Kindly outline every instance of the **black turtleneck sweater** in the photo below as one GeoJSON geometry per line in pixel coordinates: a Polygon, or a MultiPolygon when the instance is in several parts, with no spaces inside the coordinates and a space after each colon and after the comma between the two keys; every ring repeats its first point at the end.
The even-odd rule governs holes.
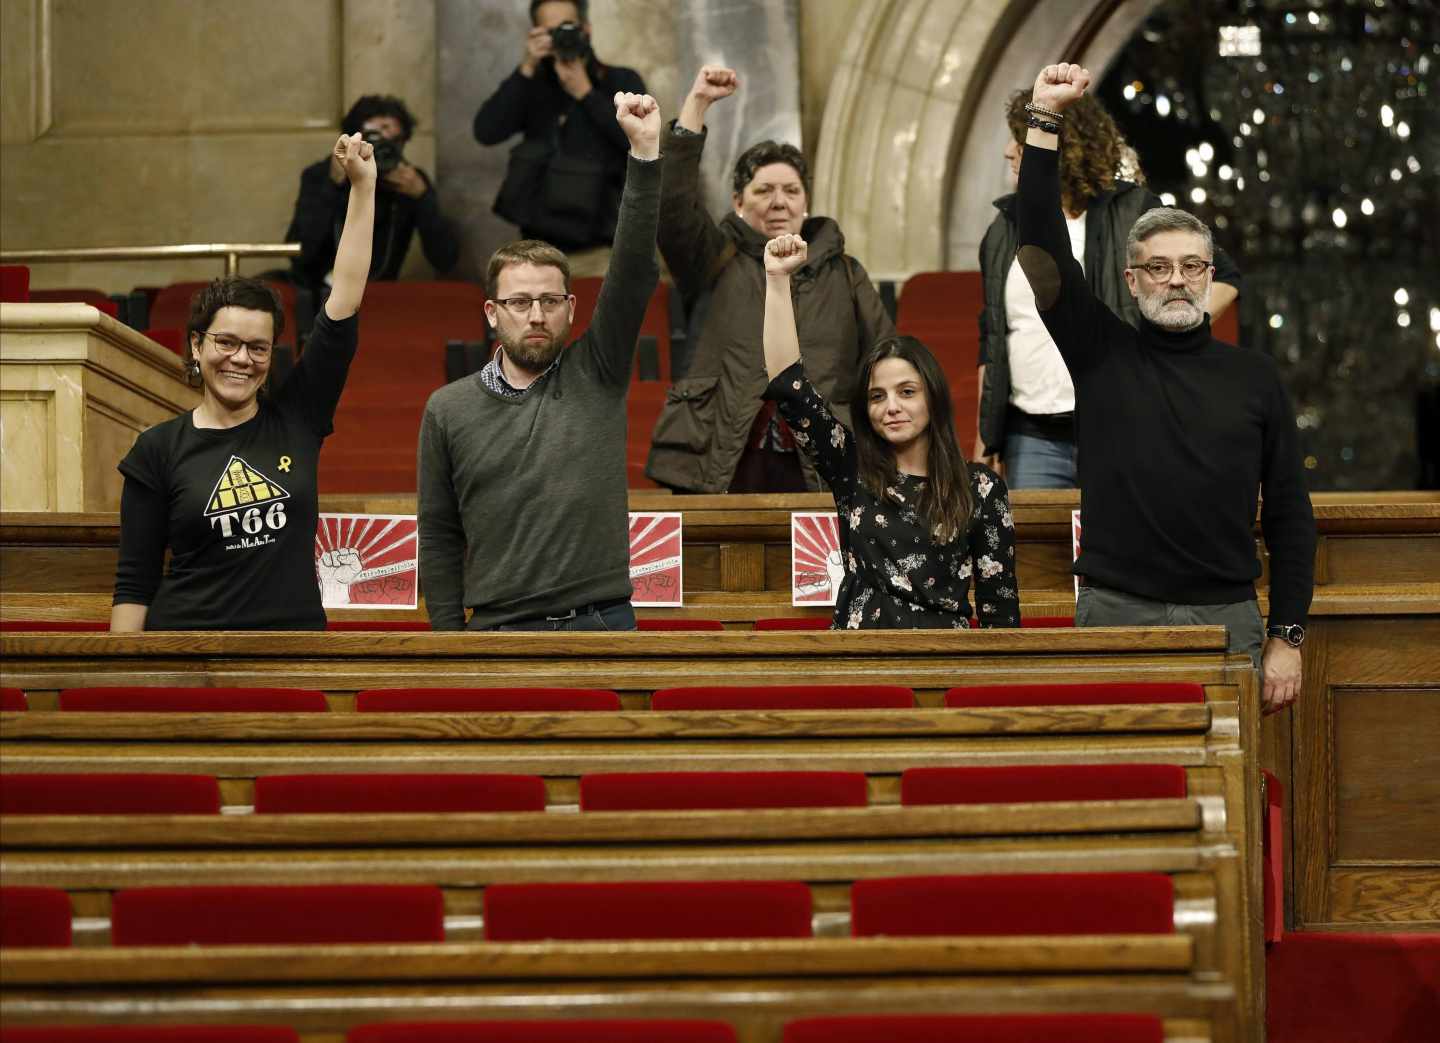
{"type": "Polygon", "coordinates": [[[1304,624],[1312,597],[1315,527],[1301,462],[1293,410],[1273,360],[1260,353],[1223,344],[1212,338],[1208,319],[1189,331],[1169,332],[1144,319],[1136,330],[1096,299],[1072,253],[1061,209],[1057,151],[1026,145],[1019,180],[1019,253],[1046,327],[1059,348],[1074,383],[1082,521],[1081,553],[1074,570],[1105,587],[1176,604],[1221,604],[1251,599],[1261,570],[1252,529],[1262,488],[1261,522],[1271,561],[1270,623],[1304,624]]]}

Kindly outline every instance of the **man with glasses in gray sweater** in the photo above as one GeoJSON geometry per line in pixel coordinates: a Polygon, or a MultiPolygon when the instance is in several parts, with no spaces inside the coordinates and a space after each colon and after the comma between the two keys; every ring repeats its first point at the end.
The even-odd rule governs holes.
{"type": "Polygon", "coordinates": [[[630,143],[627,175],[611,260],[590,327],[567,348],[574,311],[568,262],[560,250],[534,239],[503,245],[490,259],[486,279],[486,315],[500,345],[483,371],[445,386],[431,396],[422,419],[418,455],[419,571],[430,620],[434,630],[634,630],[629,573],[626,461],[626,399],[641,322],[658,279],[655,249],[660,183],[658,106],[650,95],[615,94],[616,118],[630,143]]]}

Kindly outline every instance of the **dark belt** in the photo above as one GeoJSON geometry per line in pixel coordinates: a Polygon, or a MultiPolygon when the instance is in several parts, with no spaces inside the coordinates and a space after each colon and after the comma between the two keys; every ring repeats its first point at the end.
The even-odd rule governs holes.
{"type": "Polygon", "coordinates": [[[1031,414],[1010,405],[1007,409],[1006,427],[1008,431],[1052,441],[1066,441],[1073,442],[1075,438],[1074,412],[1050,414],[1031,414]]]}
{"type": "Polygon", "coordinates": [[[598,614],[608,609],[629,603],[631,599],[627,596],[589,604],[572,609],[567,612],[556,615],[549,615],[514,621],[511,623],[556,622],[576,618],[582,615],[598,614]]]}

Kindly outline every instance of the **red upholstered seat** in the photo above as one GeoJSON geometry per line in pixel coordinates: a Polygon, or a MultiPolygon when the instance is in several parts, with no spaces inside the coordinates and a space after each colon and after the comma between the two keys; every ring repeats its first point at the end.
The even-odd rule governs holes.
{"type": "Polygon", "coordinates": [[[0,814],[13,815],[182,814],[219,814],[221,802],[219,786],[215,778],[209,775],[126,773],[18,773],[5,775],[0,786],[0,814]]]}
{"type": "Polygon", "coordinates": [[[116,686],[66,689],[59,694],[59,706],[62,711],[125,712],[321,712],[328,709],[324,694],[319,691],[291,688],[227,688],[116,686]]]}
{"type": "Polygon", "coordinates": [[[1264,921],[1264,936],[1267,943],[1280,942],[1284,933],[1284,892],[1285,838],[1283,823],[1284,789],[1278,778],[1267,770],[1262,770],[1264,781],[1264,821],[1262,831],[1262,866],[1264,921]]]}
{"type": "Polygon", "coordinates": [[[1163,682],[1127,683],[985,685],[951,688],[945,695],[945,705],[950,708],[1003,706],[1007,707],[1049,705],[1162,704],[1205,703],[1204,687],[1197,683],[1163,682]]]}
{"type": "Polygon", "coordinates": [[[585,940],[811,937],[811,898],[809,886],[799,881],[709,881],[701,882],[665,882],[491,885],[484,890],[484,921],[486,938],[492,941],[585,940]]]}
{"type": "Polygon", "coordinates": [[[830,629],[832,619],[828,616],[804,616],[802,617],[779,617],[756,619],[753,625],[753,629],[758,630],[799,631],[826,630],[830,629]]]}
{"type": "Polygon", "coordinates": [[[580,777],[580,807],[586,811],[617,810],[728,809],[865,806],[868,802],[866,775],[856,772],[669,772],[594,774],[580,777]]]}
{"type": "Polygon", "coordinates": [[[1215,339],[1231,345],[1238,345],[1240,333],[1238,321],[1239,311],[1238,305],[1231,305],[1212,325],[1212,335],[1215,339]]]}
{"type": "Polygon", "coordinates": [[[672,618],[666,618],[641,618],[637,620],[637,630],[653,632],[668,631],[722,631],[726,628],[721,620],[672,618]]]}
{"type": "Polygon", "coordinates": [[[0,712],[13,712],[24,711],[28,709],[28,702],[22,689],[10,687],[0,688],[0,712]]]}
{"type": "Polygon", "coordinates": [[[431,393],[445,382],[444,358],[446,341],[478,342],[485,340],[484,291],[477,283],[457,281],[372,281],[366,286],[358,349],[334,421],[334,434],[327,440],[319,464],[320,493],[411,493],[416,487],[416,463],[418,435],[424,407],[431,393]]]}
{"type": "Polygon", "coordinates": [[[361,691],[356,698],[356,710],[362,712],[415,712],[482,713],[604,711],[618,711],[621,707],[619,696],[614,691],[577,688],[530,688],[498,687],[494,688],[398,688],[361,691]]]}
{"type": "Polygon", "coordinates": [[[852,885],[852,933],[856,936],[885,935],[1041,935],[1173,933],[1173,883],[1168,875],[1153,873],[1065,874],[902,877],[860,880],[852,885]]]}
{"type": "Polygon", "coordinates": [[[118,317],[118,307],[115,301],[100,290],[85,288],[41,289],[30,288],[29,299],[31,303],[83,303],[96,308],[112,318],[118,317]]]}
{"type": "Polygon", "coordinates": [[[145,330],[144,335],[155,342],[184,358],[187,353],[185,349],[185,328],[170,326],[168,327],[152,327],[145,330]]]}
{"type": "Polygon", "coordinates": [[[980,273],[975,271],[916,272],[903,282],[897,306],[896,331],[919,338],[933,353],[946,374],[950,385],[955,427],[958,432],[975,432],[978,400],[977,368],[979,348],[978,316],[984,307],[984,288],[980,273]]]}
{"type": "Polygon", "coordinates": [[[914,694],[910,688],[885,685],[780,685],[774,686],[703,686],[656,690],[651,699],[652,709],[668,711],[689,710],[877,709],[914,708],[914,694]]]}
{"type": "Polygon", "coordinates": [[[503,774],[376,774],[262,776],[255,780],[254,805],[255,813],[443,813],[521,811],[543,811],[547,805],[544,781],[540,776],[503,774]]]}
{"type": "Polygon", "coordinates": [[[350,631],[430,632],[432,628],[429,622],[425,620],[328,620],[326,630],[339,632],[350,631]]]}
{"type": "Polygon", "coordinates": [[[1164,1043],[1164,1028],[1160,1017],[1144,1014],[1075,1014],[901,1015],[866,1015],[810,1018],[788,1023],[784,1028],[783,1043],[962,1043],[1164,1043]]]}
{"type": "Polygon", "coordinates": [[[63,632],[104,632],[109,630],[109,621],[73,620],[12,620],[0,622],[0,631],[23,632],[42,632],[46,631],[63,632]]]}
{"type": "Polygon", "coordinates": [[[721,1022],[689,1020],[543,1020],[451,1022],[395,1022],[361,1026],[351,1030],[346,1037],[347,1043],[736,1043],[736,1034],[729,1025],[721,1022]]]}
{"type": "Polygon", "coordinates": [[[420,885],[350,885],[342,886],[233,886],[139,888],[117,891],[113,897],[111,920],[112,943],[117,946],[184,945],[440,942],[444,940],[443,897],[439,887],[420,885]]]}
{"type": "Polygon", "coordinates": [[[1154,764],[1099,765],[1041,765],[910,768],[901,774],[901,803],[907,805],[958,804],[1183,798],[1187,791],[1185,769],[1178,765],[1154,764]]]}
{"type": "Polygon", "coordinates": [[[1055,615],[1057,616],[1032,616],[1028,617],[1022,616],[1021,628],[1074,628],[1074,616],[1055,615]]]}
{"type": "Polygon", "coordinates": [[[17,1027],[0,1030],[0,1043],[299,1043],[300,1038],[294,1029],[281,1026],[221,1026],[201,1025],[189,1026],[119,1025],[111,1026],[38,1027],[17,1027]]]}
{"type": "Polygon", "coordinates": [[[72,915],[70,899],[66,891],[45,887],[0,887],[0,948],[64,947],[71,945],[71,921],[72,915]]]}
{"type": "Polygon", "coordinates": [[[26,265],[0,265],[0,302],[9,303],[21,303],[29,301],[30,270],[26,265]]]}

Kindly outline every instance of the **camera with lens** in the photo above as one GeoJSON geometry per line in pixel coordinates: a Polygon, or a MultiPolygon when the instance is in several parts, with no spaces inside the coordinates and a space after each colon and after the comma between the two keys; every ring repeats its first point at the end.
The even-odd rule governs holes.
{"type": "Polygon", "coordinates": [[[396,168],[404,159],[402,145],[377,131],[365,131],[362,139],[372,145],[378,176],[384,177],[396,168]]]}
{"type": "Polygon", "coordinates": [[[567,61],[586,58],[589,54],[589,43],[580,24],[573,21],[565,21],[550,30],[553,50],[557,58],[567,61]]]}

